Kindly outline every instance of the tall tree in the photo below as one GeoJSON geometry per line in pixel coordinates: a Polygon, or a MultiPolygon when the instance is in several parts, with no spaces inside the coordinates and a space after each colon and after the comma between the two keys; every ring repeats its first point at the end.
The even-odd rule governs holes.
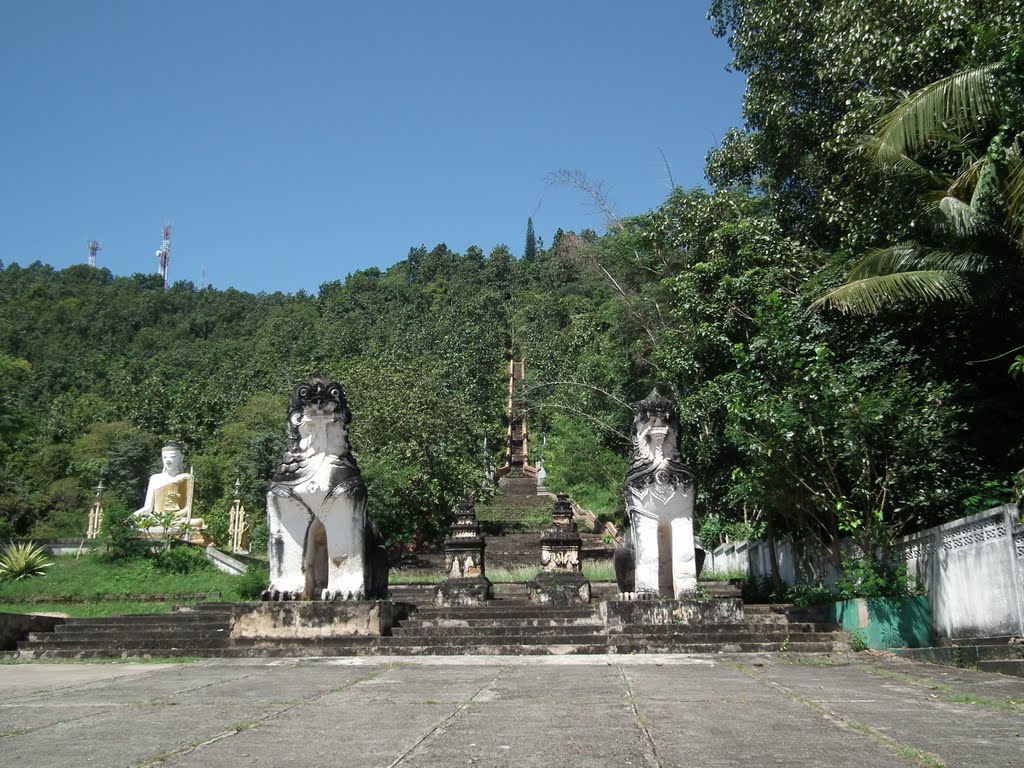
{"type": "Polygon", "coordinates": [[[743,107],[745,128],[731,133],[709,157],[708,177],[720,186],[755,182],[768,194],[784,229],[822,248],[842,248],[860,254],[869,247],[894,243],[912,236],[916,207],[912,186],[902,179],[879,175],[850,150],[859,138],[870,131],[877,119],[908,93],[956,72],[1003,59],[1024,26],[1024,7],[1016,0],[832,0],[818,3],[805,0],[713,0],[709,14],[716,34],[727,38],[734,53],[733,67],[748,76],[743,107]]]}
{"type": "Polygon", "coordinates": [[[537,261],[538,251],[537,239],[534,232],[534,226],[532,221],[532,217],[529,217],[527,226],[524,253],[524,260],[531,263],[537,261]]]}

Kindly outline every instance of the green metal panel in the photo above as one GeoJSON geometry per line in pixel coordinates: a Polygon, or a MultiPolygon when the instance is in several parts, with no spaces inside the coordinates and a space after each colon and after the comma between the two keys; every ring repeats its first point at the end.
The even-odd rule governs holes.
{"type": "Polygon", "coordinates": [[[843,630],[849,633],[859,635],[871,649],[881,649],[905,647],[928,647],[931,643],[931,619],[928,599],[925,595],[897,599],[880,597],[856,599],[834,603],[834,622],[841,624],[843,630]]]}

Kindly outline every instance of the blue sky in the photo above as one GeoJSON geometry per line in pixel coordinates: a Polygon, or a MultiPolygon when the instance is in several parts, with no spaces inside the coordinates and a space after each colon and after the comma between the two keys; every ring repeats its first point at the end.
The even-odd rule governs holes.
{"type": "Polygon", "coordinates": [[[120,275],[156,271],[162,225],[172,224],[170,277],[248,291],[316,291],[321,284],[367,267],[387,267],[404,258],[410,247],[444,242],[455,251],[505,244],[521,256],[528,216],[546,243],[558,228],[604,230],[604,220],[578,191],[546,185],[548,173],[576,168],[603,184],[620,217],[645,212],[665,200],[671,178],[684,187],[703,184],[703,157],[741,117],[742,75],[725,71],[731,55],[725,41],[713,38],[700,0],[524,2],[208,2],[6,0],[0,8],[0,84],[4,102],[0,196],[0,262],[26,264],[39,260],[60,268],[87,260],[87,240],[103,242],[97,263],[120,275]]]}

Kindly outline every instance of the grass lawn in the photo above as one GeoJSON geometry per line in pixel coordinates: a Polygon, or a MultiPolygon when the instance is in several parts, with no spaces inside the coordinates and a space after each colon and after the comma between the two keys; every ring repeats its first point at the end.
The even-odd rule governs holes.
{"type": "Polygon", "coordinates": [[[0,581],[0,610],[22,612],[19,608],[30,610],[52,610],[68,613],[83,603],[123,604],[126,611],[135,612],[137,607],[146,606],[139,612],[154,612],[169,611],[173,603],[194,602],[198,599],[240,600],[241,577],[225,574],[212,567],[204,567],[189,573],[168,573],[159,569],[153,559],[141,558],[118,562],[109,562],[95,554],[51,558],[53,565],[42,575],[26,579],[0,581]],[[152,596],[164,596],[164,601],[152,601],[152,596]]]}

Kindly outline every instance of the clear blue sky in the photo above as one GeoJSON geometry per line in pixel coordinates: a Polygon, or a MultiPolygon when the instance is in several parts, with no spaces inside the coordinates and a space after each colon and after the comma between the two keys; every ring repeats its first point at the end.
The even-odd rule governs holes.
{"type": "Polygon", "coordinates": [[[656,208],[669,192],[669,172],[682,187],[701,185],[705,154],[740,117],[743,77],[725,70],[731,55],[725,42],[712,36],[701,0],[533,2],[280,2],[223,0],[196,2],[6,0],[0,7],[0,147],[0,261],[26,265],[38,259],[59,268],[87,260],[87,240],[103,242],[97,263],[120,275],[155,271],[162,224],[172,223],[170,279],[199,282],[249,291],[309,291],[358,269],[389,266],[405,257],[410,247],[443,243],[460,253],[474,243],[486,251],[503,242],[521,256],[528,216],[547,244],[557,228],[604,230],[604,220],[576,190],[546,187],[545,176],[560,169],[579,169],[603,183],[620,217],[656,208]]]}

